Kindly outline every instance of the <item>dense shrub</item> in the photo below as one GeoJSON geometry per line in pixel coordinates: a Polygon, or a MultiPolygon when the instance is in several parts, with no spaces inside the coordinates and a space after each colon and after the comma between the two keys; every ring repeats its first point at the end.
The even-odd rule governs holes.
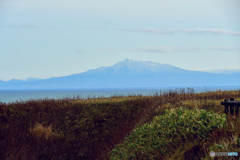
{"type": "Polygon", "coordinates": [[[148,123],[140,127],[133,131],[129,137],[121,144],[117,145],[111,153],[112,155],[111,159],[137,159],[141,158],[148,159],[158,159],[163,158],[163,156],[173,150],[174,146],[190,138],[194,139],[195,138],[203,139],[207,139],[208,134],[212,131],[224,126],[226,119],[226,115],[219,115],[215,113],[211,112],[207,112],[206,110],[201,110],[197,108],[193,110],[187,109],[181,107],[177,109],[166,110],[164,115],[159,116],[155,117],[151,123],[148,123]]]}

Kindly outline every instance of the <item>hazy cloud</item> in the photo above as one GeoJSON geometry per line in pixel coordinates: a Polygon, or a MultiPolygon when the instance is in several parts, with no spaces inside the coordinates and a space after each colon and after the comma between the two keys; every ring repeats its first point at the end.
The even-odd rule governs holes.
{"type": "Polygon", "coordinates": [[[155,47],[147,47],[133,48],[129,50],[134,51],[150,52],[190,52],[197,51],[201,50],[197,47],[176,47],[162,46],[159,46],[155,47]]]}
{"type": "Polygon", "coordinates": [[[4,27],[16,29],[32,29],[39,28],[34,25],[29,24],[25,24],[23,25],[12,25],[4,26],[4,27]]]}
{"type": "Polygon", "coordinates": [[[232,47],[224,46],[216,47],[200,48],[195,46],[191,47],[180,47],[164,46],[144,46],[146,47],[131,48],[127,50],[133,51],[150,52],[160,52],[158,53],[165,52],[193,52],[202,50],[203,51],[234,51],[240,51],[240,47],[232,47]]]}
{"type": "Polygon", "coordinates": [[[169,30],[162,30],[154,28],[139,29],[129,29],[119,28],[115,30],[121,31],[134,32],[144,33],[157,34],[173,34],[173,31],[169,30]]]}
{"type": "Polygon", "coordinates": [[[110,47],[105,47],[107,48],[97,49],[95,50],[100,51],[106,51],[111,52],[116,51],[114,49],[110,47]]]}
{"type": "Polygon", "coordinates": [[[190,34],[206,34],[223,35],[227,35],[240,36],[240,32],[238,31],[232,31],[221,29],[206,29],[202,28],[190,29],[180,29],[182,28],[176,29],[158,29],[154,28],[136,29],[132,29],[120,28],[115,29],[119,31],[136,32],[142,33],[159,34],[175,34],[179,33],[190,34]]]}
{"type": "Polygon", "coordinates": [[[107,30],[109,28],[101,27],[79,27],[77,28],[84,29],[88,29],[101,30],[107,30]]]}
{"type": "Polygon", "coordinates": [[[196,29],[175,29],[175,31],[180,32],[182,32],[190,34],[208,34],[223,35],[231,35],[240,36],[240,32],[236,31],[232,31],[221,29],[208,29],[198,28],[196,29]]]}
{"type": "Polygon", "coordinates": [[[83,50],[76,50],[74,51],[81,54],[88,53],[87,51],[83,50]]]}
{"type": "Polygon", "coordinates": [[[224,46],[222,47],[210,47],[207,49],[211,50],[224,51],[240,51],[240,48],[238,47],[230,47],[224,46]]]}

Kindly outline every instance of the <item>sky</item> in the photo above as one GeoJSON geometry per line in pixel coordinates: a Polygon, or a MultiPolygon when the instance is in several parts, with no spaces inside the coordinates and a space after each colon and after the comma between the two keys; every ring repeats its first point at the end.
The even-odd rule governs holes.
{"type": "Polygon", "coordinates": [[[152,0],[67,0],[43,0],[39,1],[25,0],[0,0],[0,80],[20,79],[24,80],[28,78],[45,78],[65,76],[82,72],[104,66],[110,66],[127,58],[133,60],[151,61],[166,64],[170,64],[177,67],[190,70],[203,70],[205,71],[219,69],[240,69],[240,0],[234,0],[152,0]]]}

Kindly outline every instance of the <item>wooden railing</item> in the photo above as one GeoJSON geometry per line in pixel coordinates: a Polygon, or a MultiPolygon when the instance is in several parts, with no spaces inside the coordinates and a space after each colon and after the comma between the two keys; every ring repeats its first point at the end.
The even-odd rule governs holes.
{"type": "Polygon", "coordinates": [[[237,117],[239,114],[240,101],[234,101],[234,98],[230,98],[230,101],[226,100],[223,101],[225,102],[220,102],[222,103],[220,104],[225,106],[225,113],[228,115],[235,115],[235,113],[237,117]]]}

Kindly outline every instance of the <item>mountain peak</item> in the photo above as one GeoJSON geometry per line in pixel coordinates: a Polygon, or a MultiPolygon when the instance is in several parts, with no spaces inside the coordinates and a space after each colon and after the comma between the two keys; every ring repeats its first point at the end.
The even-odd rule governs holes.
{"type": "Polygon", "coordinates": [[[168,64],[163,64],[155,62],[149,61],[141,61],[143,60],[137,61],[126,58],[125,60],[119,62],[112,66],[109,67],[111,67],[113,72],[111,73],[117,74],[121,73],[128,74],[151,74],[168,73],[172,73],[185,72],[186,70],[178,68],[168,64]]]}
{"type": "Polygon", "coordinates": [[[141,61],[143,60],[137,61],[126,58],[125,60],[117,62],[117,63],[111,66],[107,67],[101,67],[97,69],[90,70],[84,73],[85,74],[96,74],[103,75],[107,74],[112,75],[141,75],[141,74],[145,75],[154,74],[173,73],[186,73],[187,71],[183,69],[167,64],[163,64],[155,62],[149,61],[141,61]]]}
{"type": "Polygon", "coordinates": [[[138,62],[127,58],[123,61],[121,62],[127,63],[131,63],[138,62]]]}
{"type": "Polygon", "coordinates": [[[131,59],[126,58],[124,61],[125,62],[127,62],[131,59]]]}
{"type": "Polygon", "coordinates": [[[130,60],[128,58],[111,66],[94,69],[82,73],[61,77],[51,78],[42,80],[30,81],[31,79],[25,81],[17,80],[13,80],[5,82],[0,80],[0,90],[19,89],[23,90],[30,89],[71,89],[82,88],[86,89],[101,88],[129,88],[158,87],[171,87],[208,86],[222,86],[226,85],[239,86],[239,80],[240,74],[232,74],[230,79],[222,74],[218,74],[208,73],[197,71],[191,71],[183,69],[167,64],[161,64],[156,62],[148,61],[140,61],[130,60]]]}
{"type": "Polygon", "coordinates": [[[150,63],[155,63],[157,62],[147,61],[137,60],[139,61],[135,60],[134,60],[127,58],[125,60],[117,62],[120,63],[147,63],[145,62],[150,63]]]}

